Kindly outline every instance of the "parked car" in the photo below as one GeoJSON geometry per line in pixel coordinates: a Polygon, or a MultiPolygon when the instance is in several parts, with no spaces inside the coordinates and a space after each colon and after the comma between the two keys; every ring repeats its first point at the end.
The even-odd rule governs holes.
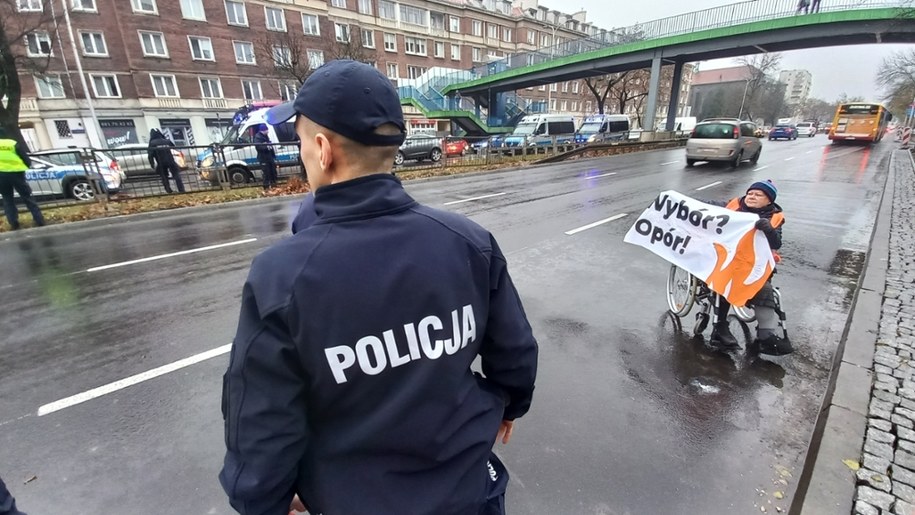
{"type": "Polygon", "coordinates": [[[479,153],[490,148],[501,148],[504,143],[504,138],[503,134],[498,136],[492,136],[488,138],[478,139],[471,144],[471,150],[475,153],[479,153]]]}
{"type": "Polygon", "coordinates": [[[756,136],[756,125],[750,122],[733,119],[717,119],[710,121],[704,121],[696,125],[687,142],[686,151],[686,161],[689,168],[699,161],[710,161],[728,162],[733,168],[737,168],[743,161],[748,160],[756,164],[761,154],[762,144],[756,136]]]}
{"type": "MultiPolygon", "coordinates": [[[[157,177],[154,168],[149,166],[148,155],[148,144],[134,143],[132,144],[127,144],[111,149],[110,152],[116,160],[121,170],[125,172],[127,178],[152,177],[157,177]]],[[[187,170],[186,159],[184,153],[177,149],[172,149],[171,152],[177,164],[181,170],[187,170]]]]}
{"type": "Polygon", "coordinates": [[[423,134],[415,134],[407,137],[395,156],[395,165],[402,165],[405,160],[412,159],[419,161],[429,159],[434,162],[441,160],[443,154],[442,147],[442,142],[440,138],[431,135],[423,134]]]}
{"type": "Polygon", "coordinates": [[[807,122],[801,122],[796,125],[797,136],[815,137],[817,130],[813,123],[807,122]]]}
{"type": "Polygon", "coordinates": [[[769,140],[784,139],[793,140],[797,139],[798,131],[794,125],[780,124],[773,127],[770,131],[768,137],[769,140]]]}
{"type": "Polygon", "coordinates": [[[119,191],[123,182],[123,173],[119,168],[117,162],[101,152],[89,152],[84,149],[61,149],[40,151],[30,154],[32,165],[26,173],[26,178],[35,196],[63,196],[77,200],[88,201],[95,199],[95,191],[90,181],[91,175],[97,172],[100,176],[99,187],[104,191],[115,194],[119,191]]]}
{"type": "Polygon", "coordinates": [[[444,156],[460,156],[465,155],[470,151],[470,146],[467,141],[461,138],[453,137],[447,137],[444,142],[444,156]]]}

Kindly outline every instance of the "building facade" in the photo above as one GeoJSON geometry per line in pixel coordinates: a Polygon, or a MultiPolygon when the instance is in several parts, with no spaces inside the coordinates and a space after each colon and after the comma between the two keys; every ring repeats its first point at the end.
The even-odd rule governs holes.
{"type": "Polygon", "coordinates": [[[780,72],[779,78],[779,82],[786,84],[785,101],[789,106],[796,107],[805,103],[809,97],[812,84],[812,76],[810,72],[805,70],[785,70],[780,72]]]}
{"type": "MultiPolygon", "coordinates": [[[[341,50],[358,46],[359,54],[394,81],[417,77],[432,67],[463,69],[515,53],[557,44],[565,40],[599,34],[601,30],[586,22],[586,13],[565,14],[542,7],[529,0],[401,0],[16,0],[19,16],[29,17],[49,10],[62,21],[56,27],[38,28],[23,41],[22,51],[33,57],[48,59],[47,71],[40,76],[20,73],[23,92],[19,125],[33,149],[78,146],[114,147],[125,143],[145,143],[150,128],[162,128],[178,145],[203,145],[222,140],[234,111],[242,105],[263,100],[285,100],[294,95],[298,85],[278,63],[295,61],[312,69],[341,54],[341,50]]],[[[575,114],[585,112],[577,80],[517,92],[523,99],[546,102],[552,112],[575,114]]],[[[405,107],[410,132],[447,133],[451,127],[447,121],[427,120],[411,108],[405,107]]]]}

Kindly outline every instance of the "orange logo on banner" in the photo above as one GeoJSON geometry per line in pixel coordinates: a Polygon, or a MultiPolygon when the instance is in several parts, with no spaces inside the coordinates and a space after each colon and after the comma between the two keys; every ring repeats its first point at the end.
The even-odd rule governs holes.
{"type": "Polygon", "coordinates": [[[760,290],[771,274],[772,266],[767,261],[765,272],[760,278],[750,284],[745,284],[752,273],[755,263],[754,238],[757,230],[750,230],[739,240],[732,260],[725,266],[728,255],[727,249],[719,243],[714,243],[717,256],[715,267],[706,281],[710,289],[725,296],[729,302],[737,306],[743,306],[760,290]]]}

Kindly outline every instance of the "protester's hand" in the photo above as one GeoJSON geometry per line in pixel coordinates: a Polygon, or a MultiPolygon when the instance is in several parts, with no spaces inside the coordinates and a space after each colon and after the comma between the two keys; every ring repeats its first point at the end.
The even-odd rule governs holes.
{"type": "Polygon", "coordinates": [[[773,230],[770,220],[765,218],[761,218],[754,224],[757,229],[767,233],[773,230]]]}
{"type": "Polygon", "coordinates": [[[291,503],[290,508],[289,515],[295,515],[299,513],[303,513],[307,511],[307,509],[304,504],[300,499],[298,495],[295,495],[291,503]]]}
{"type": "Polygon", "coordinates": [[[508,444],[512,435],[513,427],[513,421],[509,420],[503,420],[498,431],[496,440],[501,440],[503,444],[508,444]]]}

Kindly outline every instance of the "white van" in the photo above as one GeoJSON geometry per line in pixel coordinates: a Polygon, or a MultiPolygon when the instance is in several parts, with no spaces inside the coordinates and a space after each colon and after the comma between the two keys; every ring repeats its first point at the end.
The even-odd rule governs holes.
{"type": "Polygon", "coordinates": [[[558,144],[567,144],[573,142],[575,135],[575,127],[574,118],[569,115],[554,115],[546,114],[542,115],[530,115],[523,117],[510,136],[506,136],[503,147],[511,147],[544,145],[551,145],[555,135],[558,144]]]}
{"type": "MultiPolygon", "coordinates": [[[[277,168],[299,164],[299,146],[293,120],[275,126],[267,123],[264,117],[268,109],[279,102],[265,102],[243,107],[237,111],[233,119],[233,123],[221,144],[229,181],[235,184],[251,182],[262,179],[261,167],[253,141],[259,126],[263,124],[267,125],[269,138],[272,143],[290,143],[285,145],[275,146],[277,168]]],[[[207,149],[198,154],[197,169],[201,178],[215,183],[218,182],[217,171],[222,168],[221,156],[213,153],[212,149],[207,149]]]]}
{"type": "Polygon", "coordinates": [[[585,119],[576,134],[575,139],[576,143],[593,143],[607,141],[618,141],[627,139],[630,129],[630,120],[628,116],[619,114],[597,114],[589,117],[585,119]]]}

